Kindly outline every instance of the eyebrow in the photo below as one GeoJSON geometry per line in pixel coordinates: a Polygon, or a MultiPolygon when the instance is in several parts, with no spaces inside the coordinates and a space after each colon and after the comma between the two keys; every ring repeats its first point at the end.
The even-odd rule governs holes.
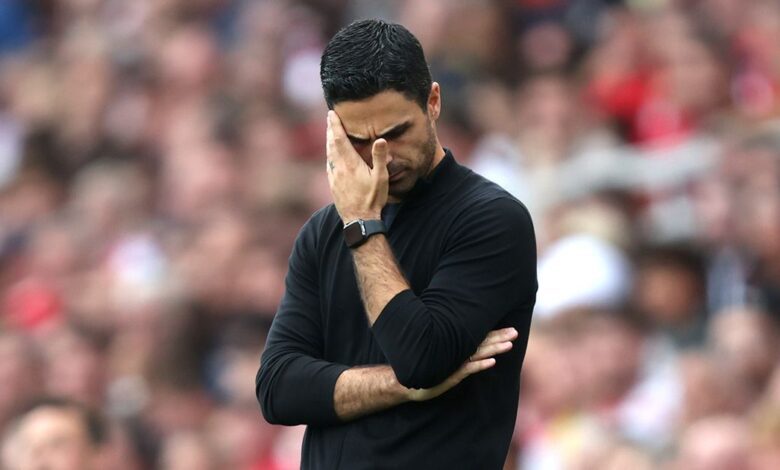
{"type": "MultiPolygon", "coordinates": [[[[400,135],[412,126],[412,123],[409,119],[405,121],[395,125],[381,134],[376,137],[379,138],[384,138],[388,139],[396,137],[400,135]]],[[[371,139],[347,134],[348,137],[351,141],[359,143],[367,143],[371,139]]]]}

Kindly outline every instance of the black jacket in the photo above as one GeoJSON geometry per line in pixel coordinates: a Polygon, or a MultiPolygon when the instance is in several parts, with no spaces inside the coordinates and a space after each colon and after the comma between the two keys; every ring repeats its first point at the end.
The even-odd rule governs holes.
{"type": "Polygon", "coordinates": [[[308,424],[303,447],[302,467],[309,469],[410,469],[415,468],[500,469],[506,456],[515,421],[520,375],[536,292],[536,249],[532,223],[526,208],[503,189],[457,163],[449,152],[427,180],[421,180],[401,205],[386,237],[411,288],[393,298],[370,328],[356,282],[351,251],[344,245],[341,221],[333,204],[320,210],[302,228],[290,257],[285,293],[268,336],[256,382],[256,392],[264,415],[271,424],[308,424]],[[390,364],[403,386],[426,389],[440,383],[466,361],[490,330],[513,325],[520,333],[512,351],[498,357],[496,366],[470,377],[435,400],[419,403],[409,403],[349,422],[342,423],[334,412],[333,393],[339,373],[355,365],[390,364]]]}

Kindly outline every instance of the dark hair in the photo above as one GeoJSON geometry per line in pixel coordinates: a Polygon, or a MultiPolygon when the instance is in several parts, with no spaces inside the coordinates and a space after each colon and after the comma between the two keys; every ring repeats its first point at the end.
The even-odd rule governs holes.
{"type": "Polygon", "coordinates": [[[26,405],[17,416],[16,424],[19,424],[23,418],[32,412],[44,408],[52,408],[65,411],[72,411],[78,414],[81,420],[90,442],[94,446],[100,446],[108,440],[108,427],[102,415],[93,409],[76,401],[70,399],[59,397],[42,397],[34,400],[26,405]]]}
{"type": "Polygon", "coordinates": [[[389,23],[379,20],[371,19],[356,21],[340,30],[328,43],[321,58],[320,75],[326,102],[330,110],[338,102],[364,100],[386,90],[394,90],[402,93],[405,97],[418,103],[425,112],[432,82],[422,48],[417,38],[401,25],[389,23]]]}

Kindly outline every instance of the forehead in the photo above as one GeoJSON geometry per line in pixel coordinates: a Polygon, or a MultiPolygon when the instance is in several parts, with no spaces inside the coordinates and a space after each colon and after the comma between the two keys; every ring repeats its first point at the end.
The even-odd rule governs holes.
{"type": "Polygon", "coordinates": [[[377,134],[381,133],[389,128],[402,122],[422,117],[424,112],[416,102],[409,99],[399,92],[392,90],[387,90],[361,101],[344,101],[333,106],[340,119],[347,133],[353,135],[377,134]]]}

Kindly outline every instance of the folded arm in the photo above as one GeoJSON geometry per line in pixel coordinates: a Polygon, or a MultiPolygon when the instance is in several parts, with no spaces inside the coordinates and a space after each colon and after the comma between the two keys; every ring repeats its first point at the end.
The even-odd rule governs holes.
{"type": "Polygon", "coordinates": [[[387,365],[349,367],[315,359],[300,352],[284,352],[273,346],[263,355],[263,363],[257,376],[256,391],[265,417],[270,423],[291,425],[302,424],[329,425],[354,419],[390,408],[409,401],[426,401],[441,395],[469,376],[496,365],[494,356],[507,352],[512,348],[512,341],[517,338],[517,331],[511,328],[491,332],[467,361],[450,376],[437,386],[427,389],[411,389],[400,384],[392,368],[387,365]]]}
{"type": "Polygon", "coordinates": [[[408,401],[421,401],[431,399],[445,392],[470,375],[491,367],[496,363],[492,356],[508,351],[518,334],[514,329],[506,329],[490,333],[469,359],[434,387],[427,389],[411,389],[400,384],[392,368],[386,365],[351,367],[322,360],[322,326],[319,319],[319,298],[314,266],[309,264],[313,258],[313,231],[305,226],[295,244],[286,281],[286,290],[270,331],[256,379],[256,394],[265,418],[271,423],[289,425],[307,424],[324,426],[333,425],[392,407],[408,401]]]}
{"type": "Polygon", "coordinates": [[[401,383],[409,388],[427,388],[441,382],[458,368],[475,349],[488,332],[494,328],[512,311],[532,306],[536,288],[536,250],[533,229],[527,212],[517,201],[506,198],[485,202],[485,207],[477,207],[454,223],[450,230],[447,248],[429,285],[419,294],[412,291],[401,272],[387,239],[382,235],[374,236],[352,252],[362,298],[375,338],[401,383]]]}
{"type": "Polygon", "coordinates": [[[410,401],[427,401],[444,393],[469,376],[494,366],[495,362],[494,356],[507,352],[512,348],[512,341],[517,338],[517,332],[513,327],[491,332],[468,360],[449,377],[434,387],[426,389],[413,389],[402,386],[391,367],[387,365],[352,368],[342,373],[336,384],[334,395],[334,408],[340,419],[346,421],[389,408],[410,401]]]}

